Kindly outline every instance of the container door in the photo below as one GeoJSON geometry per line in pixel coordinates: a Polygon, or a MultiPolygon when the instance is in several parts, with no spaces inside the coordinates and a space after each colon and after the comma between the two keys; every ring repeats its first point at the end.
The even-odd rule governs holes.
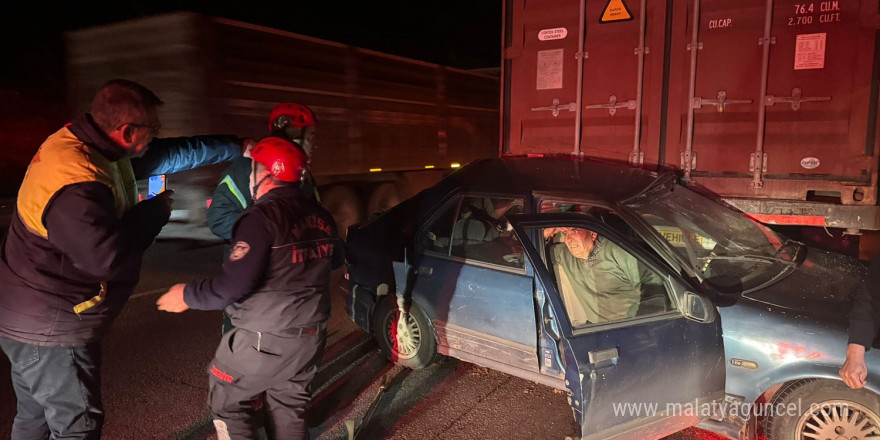
{"type": "Polygon", "coordinates": [[[586,1],[586,30],[584,55],[582,133],[581,150],[585,155],[612,159],[633,164],[657,163],[657,142],[647,142],[647,130],[656,130],[660,121],[665,4],[655,2],[643,12],[644,3],[637,0],[586,1]]]}
{"type": "Polygon", "coordinates": [[[688,32],[673,32],[670,75],[670,107],[679,109],[677,120],[670,119],[669,132],[675,134],[681,153],[679,164],[686,173],[711,190],[726,197],[764,198],[820,201],[828,195],[833,203],[874,204],[876,191],[865,188],[874,184],[874,128],[868,122],[876,118],[877,87],[873,85],[876,31],[862,25],[860,15],[863,6],[859,1],[729,0],[696,0],[677,3],[670,30],[686,28],[688,32]]]}
{"type": "MultiPolygon", "coordinates": [[[[853,200],[852,190],[843,190],[848,185],[871,185],[873,144],[867,144],[869,104],[872,98],[872,73],[874,61],[876,30],[863,28],[860,24],[860,2],[855,0],[825,1],[787,1],[774,1],[772,26],[775,43],[771,46],[767,92],[764,102],[766,113],[764,143],[763,186],[778,198],[805,198],[808,191],[842,191],[839,196],[844,204],[856,202],[874,203],[876,191],[864,192],[862,200],[853,200]]],[[[877,11],[877,2],[873,1],[873,9],[877,11]]]]}
{"type": "Polygon", "coordinates": [[[748,159],[754,151],[758,128],[758,109],[761,103],[760,88],[762,53],[759,41],[763,33],[765,0],[706,0],[695,2],[680,2],[676,18],[687,31],[675,34],[680,38],[675,44],[677,59],[671,74],[673,81],[681,82],[679,88],[680,121],[683,126],[679,140],[681,150],[680,163],[683,170],[693,170],[692,176],[719,176],[748,178],[748,159]],[[691,69],[696,69],[692,85],[691,69]],[[694,21],[695,11],[699,19],[694,21]],[[696,41],[693,37],[696,30],[696,41]]]}
{"type": "Polygon", "coordinates": [[[559,153],[570,153],[575,150],[577,95],[577,74],[580,2],[576,0],[559,1],[555,0],[511,0],[506,3],[506,46],[504,56],[505,92],[505,134],[502,146],[502,154],[559,153]]]}

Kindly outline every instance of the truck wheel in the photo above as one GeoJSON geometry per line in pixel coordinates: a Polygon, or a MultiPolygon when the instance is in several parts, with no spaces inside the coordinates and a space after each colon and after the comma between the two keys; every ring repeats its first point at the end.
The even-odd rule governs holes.
{"type": "Polygon", "coordinates": [[[880,398],[865,390],[852,390],[840,381],[814,379],[806,382],[798,382],[782,387],[772,400],[770,408],[763,413],[767,416],[764,432],[769,440],[855,439],[872,439],[880,437],[880,398]]]}
{"type": "Polygon", "coordinates": [[[382,183],[374,188],[367,204],[367,217],[369,218],[371,215],[383,212],[396,205],[401,202],[401,196],[397,186],[392,183],[382,183]]]}
{"type": "Polygon", "coordinates": [[[320,192],[323,206],[328,210],[333,217],[336,223],[340,237],[344,240],[347,235],[347,231],[349,226],[359,223],[363,220],[363,208],[361,199],[358,195],[351,187],[344,185],[336,185],[320,192]]]}
{"type": "Polygon", "coordinates": [[[413,303],[403,322],[399,322],[400,314],[395,295],[388,295],[381,299],[373,316],[373,327],[378,345],[385,355],[394,363],[413,369],[420,369],[426,367],[436,358],[437,352],[435,335],[429,321],[422,310],[413,303]]]}

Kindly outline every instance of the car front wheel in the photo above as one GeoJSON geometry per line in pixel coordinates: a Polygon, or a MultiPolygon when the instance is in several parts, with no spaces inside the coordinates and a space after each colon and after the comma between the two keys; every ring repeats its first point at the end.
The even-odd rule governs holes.
{"type": "Polygon", "coordinates": [[[434,360],[437,354],[436,339],[429,321],[422,310],[415,304],[411,305],[408,312],[404,314],[403,319],[397,305],[396,296],[388,295],[380,301],[374,314],[373,326],[379,347],[393,363],[413,369],[424,368],[434,360]]]}
{"type": "Polygon", "coordinates": [[[840,439],[855,440],[880,438],[880,398],[866,390],[851,390],[844,383],[837,381],[815,379],[810,381],[794,383],[783,387],[774,397],[768,410],[765,433],[769,440],[787,440],[840,439]]]}

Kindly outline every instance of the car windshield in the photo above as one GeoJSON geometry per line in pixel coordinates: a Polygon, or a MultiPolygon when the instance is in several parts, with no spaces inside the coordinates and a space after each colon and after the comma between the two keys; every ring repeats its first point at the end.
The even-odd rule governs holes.
{"type": "Polygon", "coordinates": [[[722,292],[739,293],[755,290],[777,280],[791,272],[804,249],[802,244],[783,237],[741,213],[728,208],[681,185],[672,184],[656,186],[623,204],[645,220],[664,241],[689,264],[700,281],[722,292]]]}

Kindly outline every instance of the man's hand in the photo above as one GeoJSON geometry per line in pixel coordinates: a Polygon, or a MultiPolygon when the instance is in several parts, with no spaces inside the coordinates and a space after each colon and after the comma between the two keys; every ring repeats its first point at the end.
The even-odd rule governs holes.
{"type": "Polygon", "coordinates": [[[184,292],[185,284],[176,284],[170,288],[167,292],[160,297],[157,301],[158,310],[174,313],[180,313],[190,309],[184,301],[184,292]]]}
{"type": "Polygon", "coordinates": [[[150,200],[156,200],[152,203],[157,203],[164,211],[169,217],[172,209],[173,199],[174,190],[169,189],[162,192],[153,197],[154,198],[150,200]]]}
{"type": "Polygon", "coordinates": [[[847,386],[853,389],[858,389],[863,388],[866,384],[867,369],[864,357],[865,351],[865,346],[850,343],[847,348],[846,358],[845,362],[839,371],[839,374],[847,386]]]}

